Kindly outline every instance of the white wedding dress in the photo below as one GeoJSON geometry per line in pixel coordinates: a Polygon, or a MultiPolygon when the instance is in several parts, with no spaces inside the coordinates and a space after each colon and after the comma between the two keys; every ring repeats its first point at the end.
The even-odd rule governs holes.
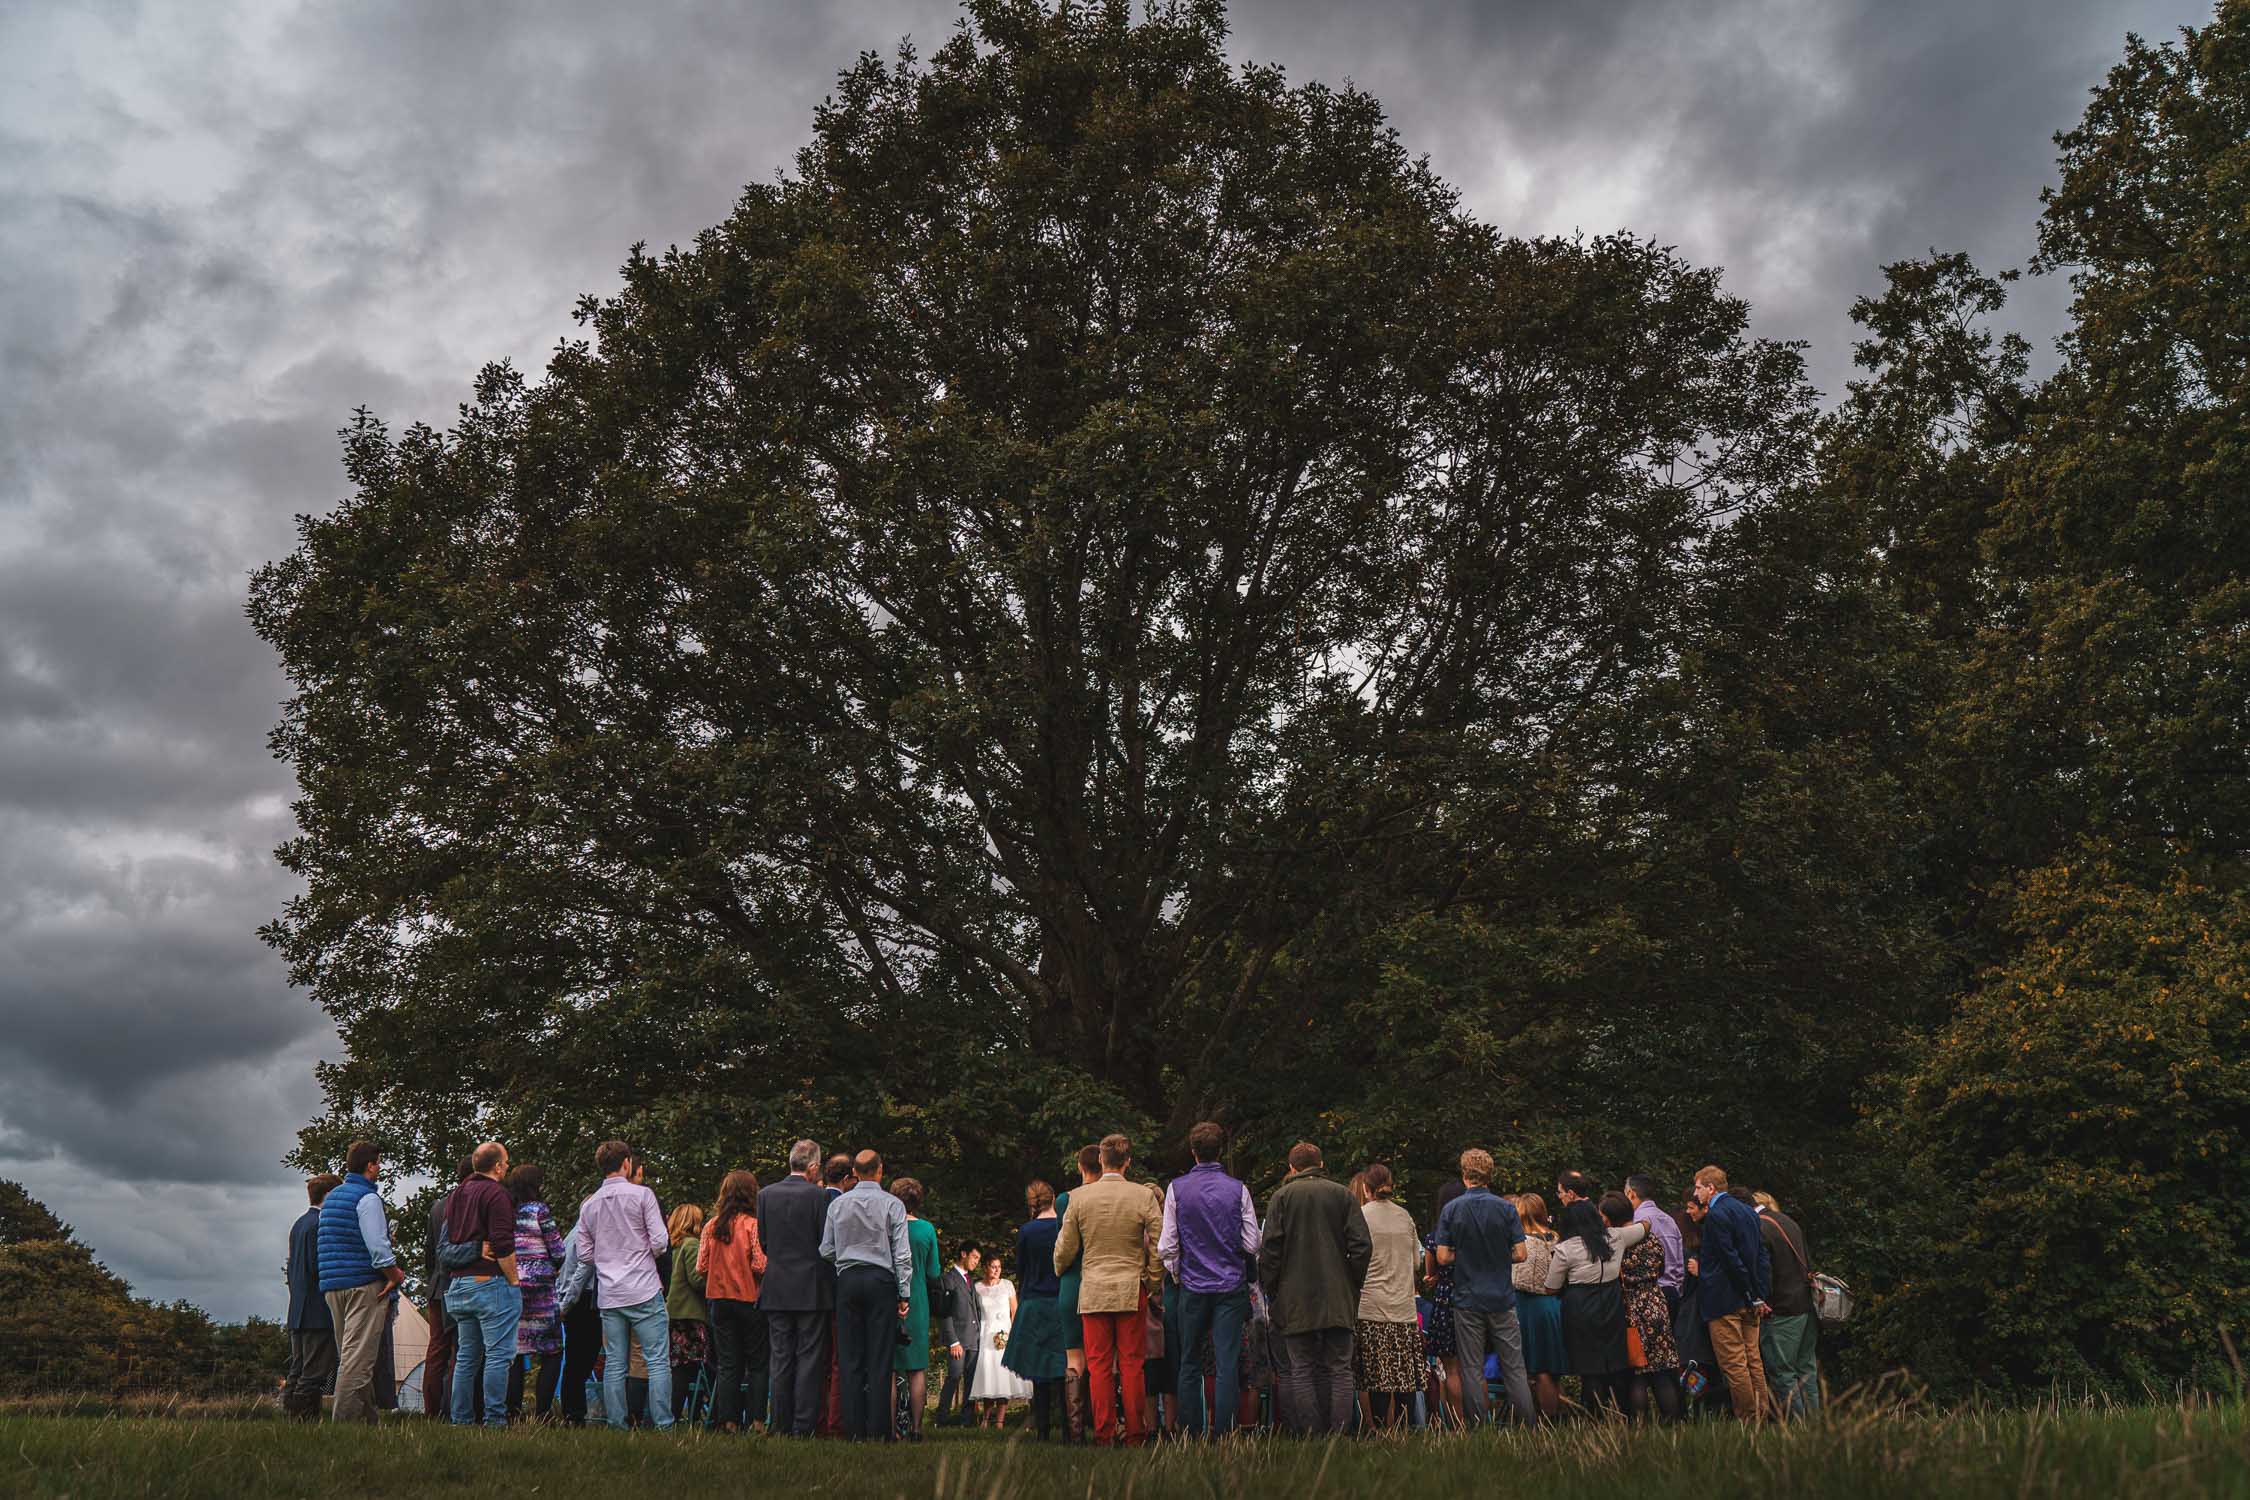
{"type": "Polygon", "coordinates": [[[1003,1365],[1002,1337],[1011,1324],[1010,1305],[1016,1295],[1014,1285],[1004,1278],[996,1283],[977,1282],[975,1289],[981,1317],[981,1344],[969,1393],[970,1400],[1028,1401],[1032,1386],[1003,1365]]]}

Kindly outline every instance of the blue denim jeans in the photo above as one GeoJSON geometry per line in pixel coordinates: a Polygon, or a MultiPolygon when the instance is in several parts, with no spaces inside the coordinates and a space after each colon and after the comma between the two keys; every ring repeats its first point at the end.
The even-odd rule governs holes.
{"type": "Polygon", "coordinates": [[[510,1368],[516,1357],[516,1334],[521,1312],[520,1292],[501,1275],[480,1280],[457,1277],[449,1283],[444,1299],[446,1311],[455,1320],[457,1344],[451,1391],[451,1421],[456,1425],[474,1425],[477,1421],[475,1404],[481,1381],[485,1426],[505,1427],[510,1368]]]}
{"type": "Polygon", "coordinates": [[[1240,1366],[1244,1329],[1250,1306],[1246,1288],[1224,1293],[1199,1293],[1182,1288],[1179,1292],[1179,1313],[1175,1330],[1179,1343],[1171,1349],[1178,1378],[1177,1388],[1181,1423],[1189,1435],[1202,1436],[1206,1430],[1205,1397],[1199,1344],[1206,1335],[1212,1340],[1216,1373],[1214,1398],[1217,1409],[1209,1428],[1221,1437],[1233,1431],[1239,1406],[1240,1366]]]}
{"type": "Polygon", "coordinates": [[[673,1424],[671,1377],[669,1365],[669,1319],[662,1294],[634,1306],[601,1309],[604,1354],[603,1403],[606,1420],[615,1429],[627,1426],[626,1380],[629,1356],[628,1338],[637,1340],[648,1370],[648,1416],[658,1430],[669,1430],[673,1424]]]}

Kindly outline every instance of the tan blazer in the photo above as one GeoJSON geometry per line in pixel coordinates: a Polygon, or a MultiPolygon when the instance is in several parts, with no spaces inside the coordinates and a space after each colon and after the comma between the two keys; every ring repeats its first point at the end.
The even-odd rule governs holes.
{"type": "Polygon", "coordinates": [[[1106,1178],[1071,1191],[1054,1251],[1054,1265],[1059,1274],[1084,1259],[1077,1307],[1081,1313],[1135,1312],[1142,1292],[1157,1286],[1160,1274],[1157,1249],[1162,1227],[1161,1201],[1153,1187],[1119,1178],[1106,1178]]]}

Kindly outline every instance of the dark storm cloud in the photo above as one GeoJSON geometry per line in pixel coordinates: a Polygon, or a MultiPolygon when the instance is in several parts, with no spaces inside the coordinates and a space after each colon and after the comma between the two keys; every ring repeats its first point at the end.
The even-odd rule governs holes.
{"type": "MultiPolygon", "coordinates": [[[[788,165],[837,69],[910,33],[926,55],[953,30],[952,4],[379,3],[351,6],[18,4],[0,6],[0,1172],[22,1178],[146,1292],[194,1297],[226,1316],[274,1309],[272,1256],[243,1251],[245,1225],[274,1242],[302,1196],[277,1162],[318,1101],[310,1066],[335,1040],[253,934],[291,893],[269,850],[288,830],[289,777],[263,746],[285,684],[240,615],[246,575],[293,544],[292,517],[342,497],[334,432],[363,403],[394,423],[448,420],[481,362],[506,356],[536,371],[581,291],[606,291],[630,242],[681,243],[725,214],[742,186],[788,165]]],[[[1232,52],[1285,65],[1292,79],[1354,80],[1386,102],[1410,151],[1427,152],[1480,215],[1517,234],[1634,229],[1726,270],[1767,334],[1812,340],[1815,377],[1833,391],[1849,366],[1846,309],[1888,259],[1964,247],[1994,269],[2024,259],[2054,130],[2071,123],[2129,27],[2159,36],[2204,13],[2188,0],[1855,3],[1360,4],[1353,0],[1264,0],[1236,7],[1232,52]]],[[[2019,318],[2036,335],[2057,326],[2059,291],[2022,293],[2019,318]]]]}

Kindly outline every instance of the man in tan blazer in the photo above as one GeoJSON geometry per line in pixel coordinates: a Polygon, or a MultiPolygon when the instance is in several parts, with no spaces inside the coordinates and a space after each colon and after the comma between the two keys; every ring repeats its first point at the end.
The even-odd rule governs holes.
{"type": "Polygon", "coordinates": [[[1162,1226],[1161,1200],[1152,1187],[1126,1180],[1131,1145],[1125,1136],[1113,1133],[1100,1143],[1103,1177],[1072,1192],[1053,1253],[1058,1274],[1083,1261],[1079,1303],[1097,1446],[1138,1446],[1145,1442],[1149,1428],[1144,1370],[1148,1298],[1161,1273],[1157,1252],[1162,1226]],[[1122,1436],[1118,1421],[1120,1381],[1124,1419],[1122,1436]]]}

